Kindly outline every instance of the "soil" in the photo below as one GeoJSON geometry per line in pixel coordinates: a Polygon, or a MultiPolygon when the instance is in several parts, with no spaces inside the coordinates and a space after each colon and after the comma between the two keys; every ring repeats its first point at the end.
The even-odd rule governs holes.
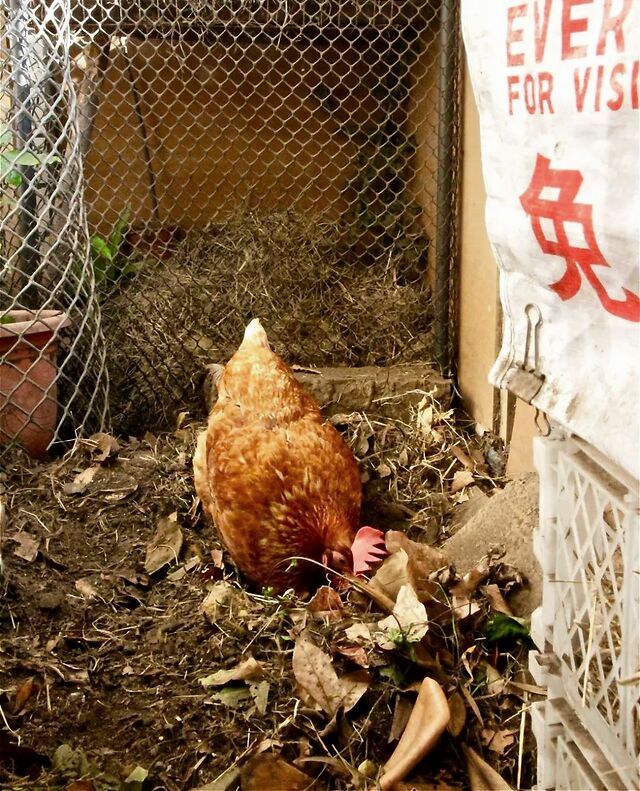
{"type": "MultiPolygon", "coordinates": [[[[344,611],[337,621],[309,616],[307,605],[291,596],[274,597],[249,591],[200,514],[192,487],[191,462],[196,426],[185,426],[170,434],[120,442],[119,450],[108,437],[96,442],[79,442],[71,454],[47,464],[34,463],[15,450],[0,481],[7,516],[4,531],[4,595],[0,603],[0,704],[4,727],[0,735],[0,787],[8,789],[129,790],[140,789],[257,788],[236,771],[257,755],[272,752],[297,765],[324,788],[335,790],[366,786],[364,774],[374,774],[394,750],[392,720],[416,698],[409,688],[427,672],[410,650],[368,652],[370,687],[353,709],[331,718],[301,700],[290,658],[304,621],[319,645],[332,655],[338,675],[360,668],[336,648],[346,624],[383,617],[370,614],[371,604],[352,592],[344,595],[344,611]],[[161,519],[178,524],[184,541],[169,562],[149,575],[148,547],[161,519]],[[233,668],[250,655],[262,666],[262,690],[241,681],[214,688],[203,686],[202,679],[218,670],[233,668]],[[209,620],[201,611],[206,593],[225,579],[233,592],[209,620]]],[[[444,733],[437,750],[421,763],[414,777],[442,788],[468,788],[462,744],[473,746],[514,784],[519,754],[525,753],[522,788],[531,780],[530,752],[511,736],[501,750],[487,749],[486,729],[506,733],[500,721],[511,719],[511,729],[518,728],[519,699],[479,694],[477,707],[483,726],[470,713],[459,737],[444,733]]],[[[443,686],[448,696],[471,679],[447,647],[443,686]]],[[[466,666],[491,655],[503,674],[508,664],[491,648],[474,650],[475,630],[459,646],[471,647],[466,666]]],[[[481,673],[469,688],[483,693],[481,673]]]]}

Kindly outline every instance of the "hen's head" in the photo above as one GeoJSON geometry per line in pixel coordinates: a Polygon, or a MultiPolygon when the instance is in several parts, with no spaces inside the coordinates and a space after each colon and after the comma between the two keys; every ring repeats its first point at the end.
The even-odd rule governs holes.
{"type": "Polygon", "coordinates": [[[326,548],[322,557],[322,562],[326,567],[343,575],[348,574],[359,576],[371,570],[372,566],[382,560],[387,554],[385,547],[384,536],[381,531],[369,526],[359,528],[351,547],[343,546],[332,548],[326,548]]]}
{"type": "Polygon", "coordinates": [[[343,546],[336,549],[325,549],[322,558],[323,565],[334,571],[344,575],[349,574],[353,574],[353,556],[350,547],[343,546]]]}

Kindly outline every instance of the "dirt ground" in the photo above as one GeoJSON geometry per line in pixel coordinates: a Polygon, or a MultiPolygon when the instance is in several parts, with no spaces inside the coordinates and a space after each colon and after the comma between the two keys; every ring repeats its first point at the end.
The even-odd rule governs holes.
{"type": "MultiPolygon", "coordinates": [[[[417,686],[427,674],[437,679],[449,700],[453,720],[434,751],[414,770],[405,789],[470,788],[464,750],[471,746],[514,787],[531,787],[533,753],[526,712],[534,693],[517,659],[525,656],[527,640],[509,628],[492,636],[488,628],[501,606],[501,595],[517,578],[492,560],[455,594],[456,575],[447,568],[428,578],[444,594],[428,598],[429,632],[419,640],[405,634],[389,648],[361,634],[385,616],[365,594],[350,587],[327,607],[248,590],[199,511],[193,490],[191,463],[196,426],[186,424],[171,434],[117,443],[105,436],[79,444],[72,453],[44,465],[30,461],[17,450],[4,464],[0,492],[6,511],[3,542],[4,594],[0,603],[0,787],[8,789],[65,789],[72,791],[187,789],[274,791],[312,787],[331,790],[375,788],[379,771],[393,751],[416,699],[417,686]],[[302,638],[312,642],[341,684],[348,678],[360,689],[353,706],[343,701],[332,710],[306,685],[294,667],[302,638]],[[454,614],[461,601],[469,605],[468,616],[454,614]]],[[[462,498],[452,479],[466,470],[460,457],[440,451],[439,499],[426,520],[426,501],[408,503],[392,496],[390,455],[369,454],[366,514],[381,527],[399,529],[422,542],[443,537],[449,505],[462,498]]],[[[406,547],[410,560],[421,552],[412,544],[406,547]]],[[[348,437],[362,443],[362,433],[348,437]]]]}

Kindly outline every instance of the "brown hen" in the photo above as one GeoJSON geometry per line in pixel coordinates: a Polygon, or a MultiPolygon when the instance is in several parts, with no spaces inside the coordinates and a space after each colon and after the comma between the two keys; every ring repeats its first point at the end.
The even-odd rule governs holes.
{"type": "Polygon", "coordinates": [[[242,344],[225,367],[218,383],[218,399],[210,413],[207,428],[200,434],[194,459],[195,490],[240,571],[258,588],[268,586],[279,592],[292,588],[301,593],[312,591],[327,575],[327,567],[343,573],[360,573],[385,552],[378,546],[383,535],[372,527],[358,530],[361,500],[361,487],[358,466],[350,450],[333,426],[323,418],[319,406],[297,381],[291,369],[272,350],[258,318],[247,326],[242,344]],[[294,561],[290,558],[306,558],[317,562],[294,561]]]}

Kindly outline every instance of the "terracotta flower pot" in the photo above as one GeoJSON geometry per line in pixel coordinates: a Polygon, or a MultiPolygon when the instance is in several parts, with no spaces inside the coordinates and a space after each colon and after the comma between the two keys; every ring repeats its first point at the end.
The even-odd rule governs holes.
{"type": "Polygon", "coordinates": [[[57,389],[57,364],[58,340],[53,334],[60,328],[70,325],[72,321],[62,311],[46,310],[38,311],[15,310],[2,314],[14,320],[0,325],[0,446],[16,441],[34,458],[43,458],[54,436],[58,418],[57,389]]]}

